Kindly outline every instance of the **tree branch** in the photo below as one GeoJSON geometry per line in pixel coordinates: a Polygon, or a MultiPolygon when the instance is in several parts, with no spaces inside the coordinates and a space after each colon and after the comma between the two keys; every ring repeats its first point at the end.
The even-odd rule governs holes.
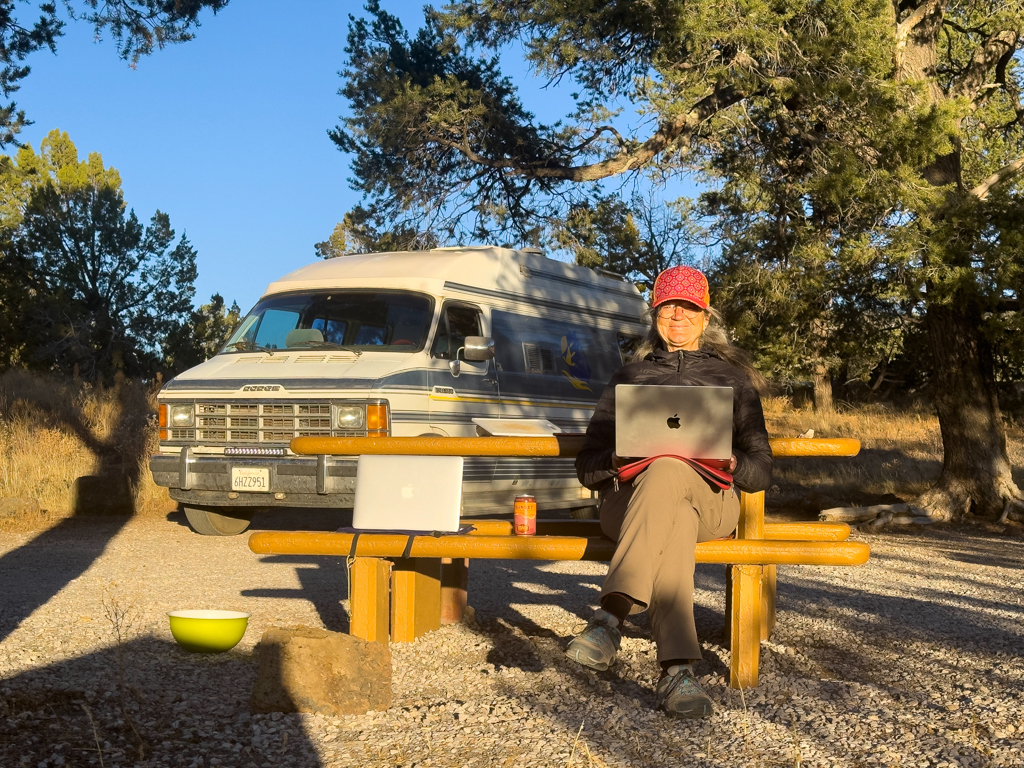
{"type": "Polygon", "coordinates": [[[1024,170],[1024,157],[1021,157],[1006,165],[1001,168],[978,185],[970,190],[970,194],[974,196],[979,200],[985,200],[989,195],[994,187],[1012,178],[1024,170]]]}
{"type": "Polygon", "coordinates": [[[954,97],[967,97],[973,101],[977,98],[985,82],[988,73],[993,67],[997,67],[1004,56],[1011,55],[1016,48],[1018,40],[1018,33],[1010,30],[1002,30],[991,35],[975,52],[965,71],[964,76],[954,88],[952,93],[954,97]]]}
{"type": "Polygon", "coordinates": [[[941,4],[941,0],[928,0],[920,5],[907,17],[901,22],[897,24],[896,36],[897,46],[903,47],[912,30],[928,15],[937,9],[941,4]]]}
{"type": "Polygon", "coordinates": [[[697,102],[691,110],[668,122],[662,123],[653,135],[633,150],[624,150],[600,162],[578,166],[555,164],[544,162],[517,163],[506,159],[494,159],[483,156],[471,149],[468,142],[468,132],[463,140],[458,142],[440,138],[435,139],[438,143],[458,151],[473,162],[493,169],[506,171],[510,176],[526,176],[538,179],[552,179],[579,182],[598,180],[641,168],[676,141],[682,139],[688,141],[701,124],[715,114],[743,100],[748,95],[729,86],[718,90],[697,102]]]}

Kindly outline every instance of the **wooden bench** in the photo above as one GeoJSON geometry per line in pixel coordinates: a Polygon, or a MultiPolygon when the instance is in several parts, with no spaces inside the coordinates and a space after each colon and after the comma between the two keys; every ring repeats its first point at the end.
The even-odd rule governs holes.
{"type": "MultiPolygon", "coordinates": [[[[258,532],[250,535],[249,548],[257,554],[333,555],[350,558],[350,633],[373,642],[410,641],[446,622],[459,621],[465,606],[469,559],[610,560],[616,544],[601,535],[598,521],[540,520],[536,537],[514,536],[510,520],[463,520],[476,528],[469,534],[435,537],[398,534],[360,534],[352,552],[353,533],[287,532],[258,532]]],[[[775,586],[777,565],[861,565],[870,557],[867,544],[847,541],[849,525],[832,523],[764,523],[764,493],[742,494],[740,519],[735,537],[697,544],[696,562],[727,564],[726,619],[732,654],[730,685],[745,688],[757,685],[760,641],[768,638],[775,622],[775,586]]],[[[295,453],[353,455],[366,453],[416,455],[574,456],[582,444],[582,436],[558,436],[550,438],[296,438],[291,445],[295,453]]],[[[852,456],[860,450],[857,440],[772,440],[774,456],[852,456]]]]}

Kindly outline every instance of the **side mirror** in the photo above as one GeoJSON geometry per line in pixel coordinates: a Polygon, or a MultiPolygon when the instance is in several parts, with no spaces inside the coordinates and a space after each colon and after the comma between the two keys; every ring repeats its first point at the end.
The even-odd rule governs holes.
{"type": "Polygon", "coordinates": [[[484,336],[466,336],[464,343],[464,359],[468,361],[484,361],[492,359],[495,354],[493,338],[484,336]]]}

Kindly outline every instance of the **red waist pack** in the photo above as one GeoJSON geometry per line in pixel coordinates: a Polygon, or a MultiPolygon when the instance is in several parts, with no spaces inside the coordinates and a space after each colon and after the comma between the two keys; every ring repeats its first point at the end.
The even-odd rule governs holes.
{"type": "Polygon", "coordinates": [[[620,482],[628,481],[634,478],[650,464],[660,458],[673,458],[688,464],[709,482],[721,489],[727,489],[732,486],[733,478],[730,473],[705,465],[694,459],[667,454],[642,459],[623,466],[618,470],[617,477],[620,482]]]}

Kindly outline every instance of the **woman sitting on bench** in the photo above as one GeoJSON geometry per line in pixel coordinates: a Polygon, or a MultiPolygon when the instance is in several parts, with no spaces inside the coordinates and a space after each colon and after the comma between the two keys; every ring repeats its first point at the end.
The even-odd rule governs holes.
{"type": "Polygon", "coordinates": [[[602,671],[612,665],[621,640],[620,626],[627,615],[648,609],[662,675],[657,686],[657,707],[672,715],[703,718],[712,714],[712,701],[696,684],[692,664],[702,657],[693,615],[693,584],[696,543],[726,536],[735,531],[741,507],[734,487],[720,488],[681,459],[658,458],[630,481],[618,481],[617,472],[627,461],[615,455],[615,385],[626,384],[731,386],[734,390],[731,469],[734,486],[751,493],[769,487],[773,460],[758,391],[764,380],[741,351],[730,345],[721,326],[710,325],[712,318],[706,276],[692,267],[680,266],[667,269],[657,277],[653,291],[650,332],[632,360],[617,371],[604,390],[587,430],[585,443],[575,462],[581,484],[601,494],[600,520],[603,533],[618,543],[601,594],[600,606],[584,631],[570,642],[566,655],[581,664],[602,671]]]}

